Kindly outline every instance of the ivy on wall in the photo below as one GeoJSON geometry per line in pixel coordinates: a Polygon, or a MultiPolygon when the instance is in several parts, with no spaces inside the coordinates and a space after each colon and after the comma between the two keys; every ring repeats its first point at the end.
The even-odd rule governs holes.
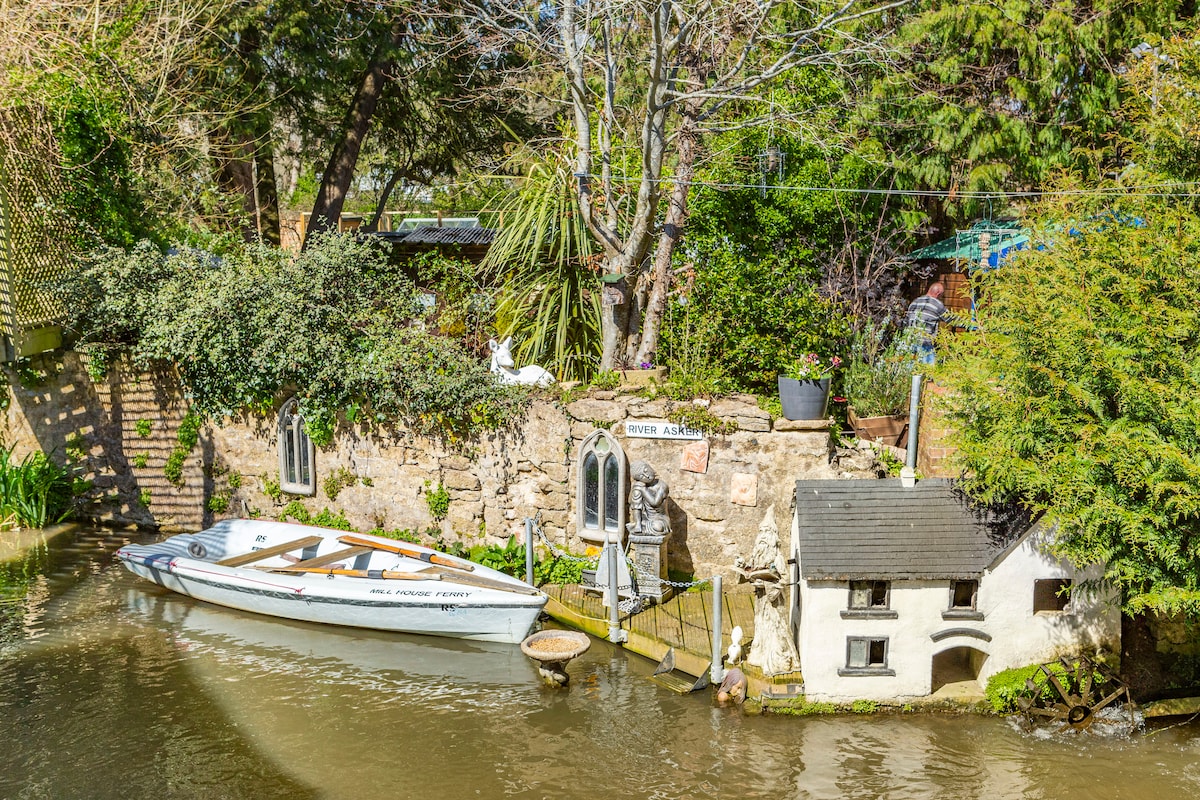
{"type": "Polygon", "coordinates": [[[308,434],[319,447],[331,442],[340,412],[366,424],[401,419],[417,431],[457,439],[498,427],[522,412],[527,396],[525,388],[499,385],[482,362],[454,341],[428,333],[418,323],[423,313],[414,284],[373,245],[348,236],[330,234],[298,255],[265,246],[222,242],[208,249],[174,248],[166,251],[146,241],[126,250],[111,248],[101,250],[59,285],[71,314],[66,327],[97,373],[123,353],[141,370],[169,361],[178,369],[196,415],[224,417],[244,409],[267,411],[284,391],[295,391],[308,434]]]}

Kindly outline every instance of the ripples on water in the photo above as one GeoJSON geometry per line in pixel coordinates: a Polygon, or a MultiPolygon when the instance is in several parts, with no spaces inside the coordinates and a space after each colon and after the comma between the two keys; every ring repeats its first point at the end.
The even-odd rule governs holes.
{"type": "Polygon", "coordinates": [[[565,692],[542,686],[535,667],[515,646],[382,634],[288,623],[203,605],[139,580],[111,562],[121,537],[89,531],[63,547],[42,548],[19,566],[2,565],[0,590],[0,798],[423,798],[815,798],[1134,798],[1191,798],[1200,795],[1200,728],[1186,725],[1120,741],[1085,735],[1042,737],[1025,734],[1008,720],[949,715],[817,717],[745,716],[736,708],[715,707],[707,691],[680,698],[648,681],[653,665],[600,641],[568,667],[573,682],[565,692]]]}

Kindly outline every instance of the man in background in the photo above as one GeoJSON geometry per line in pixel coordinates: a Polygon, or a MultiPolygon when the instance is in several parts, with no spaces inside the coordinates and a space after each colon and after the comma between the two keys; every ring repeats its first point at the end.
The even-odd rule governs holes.
{"type": "Polygon", "coordinates": [[[908,307],[905,318],[906,335],[911,337],[912,346],[921,363],[933,365],[936,361],[934,342],[939,323],[947,321],[947,310],[941,298],[946,290],[941,282],[935,282],[929,286],[926,293],[912,302],[908,307]]]}

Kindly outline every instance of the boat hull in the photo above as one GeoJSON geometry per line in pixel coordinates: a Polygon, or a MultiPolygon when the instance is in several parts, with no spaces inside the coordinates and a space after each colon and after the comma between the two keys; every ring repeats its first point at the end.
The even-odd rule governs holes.
{"type": "MultiPolygon", "coordinates": [[[[511,585],[512,589],[483,587],[455,582],[457,573],[438,578],[426,562],[385,553],[375,554],[362,571],[407,571],[404,581],[379,577],[345,577],[328,572],[306,573],[279,573],[271,568],[289,568],[289,562],[275,558],[253,566],[222,566],[215,561],[238,546],[227,546],[209,531],[172,537],[157,545],[127,545],[116,555],[132,573],[178,593],[222,606],[265,615],[308,622],[487,641],[518,643],[528,635],[547,600],[545,595],[510,577],[480,566],[458,568],[467,577],[511,585]],[[205,543],[205,551],[215,553],[212,561],[191,557],[187,548],[197,541],[205,543]]],[[[237,535],[254,534],[263,550],[275,541],[314,531],[327,541],[313,548],[316,552],[340,549],[336,532],[279,523],[266,522],[238,527],[237,535]]],[[[421,553],[437,553],[427,548],[419,548],[421,553]]],[[[438,570],[444,576],[456,568],[438,570]]],[[[441,556],[464,565],[468,562],[441,556]]]]}

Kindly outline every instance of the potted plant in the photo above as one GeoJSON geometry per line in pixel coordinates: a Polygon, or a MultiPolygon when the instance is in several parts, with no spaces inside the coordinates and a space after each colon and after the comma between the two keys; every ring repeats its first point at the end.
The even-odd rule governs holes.
{"type": "Polygon", "coordinates": [[[777,378],[784,417],[790,420],[803,420],[824,419],[827,415],[830,382],[834,371],[842,364],[841,359],[836,356],[825,359],[814,353],[808,353],[792,365],[785,374],[777,378]]]}
{"type": "Polygon", "coordinates": [[[911,377],[919,368],[911,349],[900,336],[889,337],[888,329],[869,325],[856,336],[842,379],[842,392],[848,400],[848,419],[857,437],[894,446],[902,446],[906,436],[911,377]]]}
{"type": "Polygon", "coordinates": [[[620,369],[621,381],[623,385],[633,387],[640,387],[648,385],[653,382],[663,383],[667,376],[668,371],[666,367],[658,366],[648,362],[642,362],[634,368],[620,369]]]}

